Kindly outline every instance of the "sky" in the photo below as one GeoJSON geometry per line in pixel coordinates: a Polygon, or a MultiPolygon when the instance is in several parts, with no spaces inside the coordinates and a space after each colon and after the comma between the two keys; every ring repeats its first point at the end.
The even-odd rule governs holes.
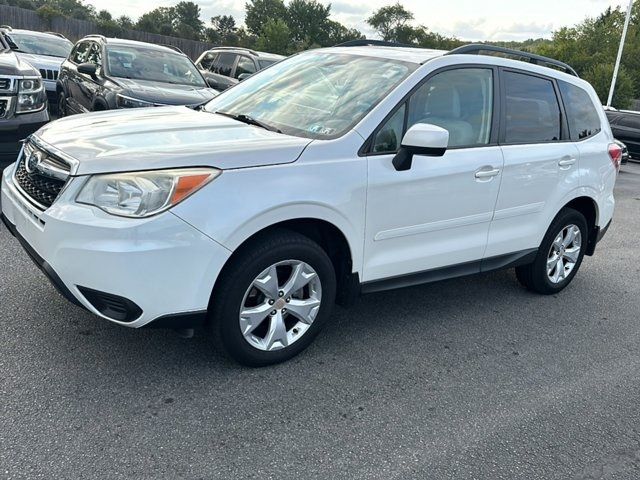
{"type": "MultiPolygon", "coordinates": [[[[596,16],[610,6],[628,6],[628,0],[485,0],[481,2],[477,0],[400,0],[405,7],[414,13],[416,25],[425,25],[432,31],[466,40],[524,40],[529,38],[550,37],[553,31],[563,26],[574,25],[589,16],[596,16]]],[[[383,6],[395,3],[395,0],[370,0],[366,2],[354,0],[318,0],[325,4],[331,3],[332,18],[348,26],[357,28],[369,38],[376,38],[365,20],[373,11],[383,6]]],[[[127,15],[135,20],[142,14],[157,7],[174,5],[180,0],[85,0],[97,8],[109,10],[114,16],[127,15]]],[[[202,8],[202,18],[207,24],[210,17],[218,15],[233,15],[239,24],[243,22],[245,0],[194,0],[202,8]]]]}

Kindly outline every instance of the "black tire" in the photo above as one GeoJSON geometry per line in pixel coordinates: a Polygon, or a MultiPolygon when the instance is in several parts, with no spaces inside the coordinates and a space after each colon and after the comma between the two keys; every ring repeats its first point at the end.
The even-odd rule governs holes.
{"type": "Polygon", "coordinates": [[[326,252],[316,243],[307,237],[292,231],[282,229],[267,234],[245,245],[224,269],[213,292],[212,298],[210,326],[216,342],[234,359],[244,365],[256,367],[271,365],[285,361],[300,353],[311,344],[331,314],[335,300],[336,282],[334,267],[326,252]],[[278,350],[264,351],[251,345],[243,336],[240,328],[239,317],[245,294],[255,278],[272,265],[287,260],[296,260],[305,262],[315,270],[320,280],[322,292],[320,308],[315,319],[301,337],[288,346],[278,350]]]}
{"type": "Polygon", "coordinates": [[[528,289],[538,293],[548,295],[558,293],[569,285],[578,271],[583,259],[587,247],[588,235],[588,224],[583,214],[571,208],[564,208],[556,217],[549,228],[543,239],[534,262],[528,265],[516,267],[516,276],[520,283],[528,289]],[[573,269],[564,279],[557,283],[553,283],[549,278],[547,271],[547,259],[552,245],[555,239],[563,229],[572,224],[579,228],[582,240],[579,256],[573,269]]]}

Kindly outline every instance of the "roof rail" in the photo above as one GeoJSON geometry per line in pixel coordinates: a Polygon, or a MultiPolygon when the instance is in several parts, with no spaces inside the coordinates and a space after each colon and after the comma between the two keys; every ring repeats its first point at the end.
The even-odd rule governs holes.
{"type": "Polygon", "coordinates": [[[107,38],[105,36],[98,34],[90,34],[83,37],[84,38],[99,38],[105,42],[107,42],[107,38]]]}
{"type": "Polygon", "coordinates": [[[56,36],[60,38],[67,39],[62,33],[50,31],[47,31],[43,32],[43,33],[56,36]]]}
{"type": "Polygon", "coordinates": [[[159,46],[162,46],[173,50],[179,53],[184,55],[184,53],[179,47],[169,44],[159,44],[159,46]]]}
{"type": "Polygon", "coordinates": [[[248,48],[242,47],[222,46],[215,46],[208,50],[220,49],[225,50],[239,50],[246,51],[254,55],[258,56],[258,53],[254,50],[248,48]]]}
{"type": "Polygon", "coordinates": [[[565,63],[554,59],[531,53],[518,50],[510,49],[492,45],[478,44],[470,44],[453,49],[445,55],[460,54],[470,54],[498,56],[494,54],[504,54],[517,57],[517,59],[525,62],[547,67],[551,66],[573,76],[579,77],[577,73],[572,67],[565,63]]]}
{"type": "Polygon", "coordinates": [[[357,39],[348,41],[335,45],[335,47],[346,47],[369,46],[379,46],[396,47],[400,47],[421,48],[419,46],[393,42],[385,41],[381,40],[363,39],[357,39]]]}

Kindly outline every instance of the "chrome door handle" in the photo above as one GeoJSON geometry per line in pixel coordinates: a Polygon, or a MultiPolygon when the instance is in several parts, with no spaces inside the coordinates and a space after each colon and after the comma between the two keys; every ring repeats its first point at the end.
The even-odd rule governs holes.
{"type": "Polygon", "coordinates": [[[475,178],[480,179],[489,178],[497,176],[500,172],[500,169],[492,169],[490,170],[480,170],[475,172],[475,178]]]}
{"type": "Polygon", "coordinates": [[[558,164],[561,167],[568,167],[576,163],[576,158],[570,157],[566,158],[564,158],[559,161],[558,164]]]}

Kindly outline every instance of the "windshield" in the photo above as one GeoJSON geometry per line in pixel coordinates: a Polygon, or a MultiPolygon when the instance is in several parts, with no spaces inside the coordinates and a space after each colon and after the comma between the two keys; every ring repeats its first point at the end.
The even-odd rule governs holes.
{"type": "Polygon", "coordinates": [[[341,136],[358,122],[394,88],[415,69],[418,65],[393,60],[339,53],[308,52],[290,58],[256,74],[221,94],[206,105],[206,111],[251,117],[291,135],[315,139],[329,139],[341,136]]]}
{"type": "Polygon", "coordinates": [[[148,48],[124,45],[113,45],[107,47],[107,67],[109,75],[122,78],[153,81],[158,82],[203,87],[207,86],[204,79],[195,66],[186,56],[176,53],[148,48]]]}
{"type": "Polygon", "coordinates": [[[258,62],[261,70],[279,61],[279,59],[258,59],[258,62]]]}
{"type": "Polygon", "coordinates": [[[49,56],[66,58],[74,45],[70,41],[53,35],[44,36],[14,32],[10,34],[6,34],[7,39],[14,50],[25,53],[32,54],[49,56]]]}

